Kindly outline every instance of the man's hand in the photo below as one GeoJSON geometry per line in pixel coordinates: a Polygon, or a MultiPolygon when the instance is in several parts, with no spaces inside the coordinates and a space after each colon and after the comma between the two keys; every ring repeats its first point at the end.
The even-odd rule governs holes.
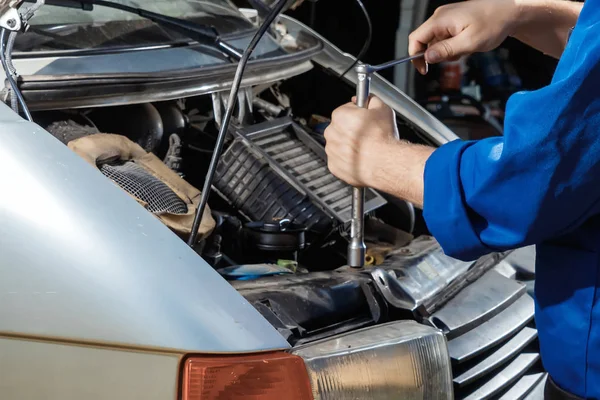
{"type": "MultiPolygon", "coordinates": [[[[413,55],[426,50],[425,61],[432,64],[447,60],[453,60],[463,55],[491,50],[497,47],[515,30],[518,19],[519,9],[515,0],[473,0],[471,1],[450,4],[439,7],[430,18],[409,36],[409,54],[413,55]]],[[[420,72],[424,74],[426,66],[423,59],[415,60],[415,64],[420,72]]]]}
{"type": "Polygon", "coordinates": [[[421,208],[423,201],[423,177],[425,162],[434,150],[430,147],[415,145],[399,140],[394,111],[377,98],[371,97],[367,109],[362,109],[351,103],[342,106],[334,111],[330,125],[325,132],[328,167],[333,174],[350,185],[360,187],[371,187],[411,202],[421,208]]]}
{"type": "Polygon", "coordinates": [[[581,3],[559,0],[473,0],[441,6],[432,16],[409,36],[409,54],[413,55],[426,50],[425,60],[419,59],[412,62],[422,74],[426,73],[426,62],[433,64],[448,60],[455,60],[461,56],[479,52],[489,51],[499,46],[508,36],[512,36],[537,49],[557,58],[562,54],[570,28],[574,26],[582,7],[581,3]]]}
{"type": "Polygon", "coordinates": [[[325,149],[328,156],[328,167],[332,173],[350,185],[358,187],[369,186],[373,187],[376,174],[377,162],[386,148],[397,145],[399,137],[396,125],[394,111],[376,97],[371,97],[367,109],[360,108],[353,103],[349,103],[340,107],[333,112],[331,123],[324,133],[327,144],[325,149]]]}

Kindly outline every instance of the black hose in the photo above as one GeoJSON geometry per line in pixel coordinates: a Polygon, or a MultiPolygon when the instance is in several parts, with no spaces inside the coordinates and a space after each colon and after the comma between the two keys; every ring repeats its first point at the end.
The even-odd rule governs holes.
{"type": "Polygon", "coordinates": [[[366,20],[368,32],[367,30],[367,36],[362,48],[353,63],[340,75],[340,79],[343,79],[346,74],[355,67],[359,60],[360,60],[364,57],[370,46],[372,41],[373,31],[372,21],[368,12],[361,0],[356,0],[357,4],[362,10],[366,20]]]}
{"type": "Polygon", "coordinates": [[[7,29],[3,28],[0,37],[0,58],[4,72],[5,70],[7,80],[8,80],[12,90],[12,95],[17,97],[20,106],[27,119],[33,123],[33,119],[23,97],[13,76],[10,71],[7,61],[6,46],[6,35],[7,29]]]}
{"type": "Polygon", "coordinates": [[[217,165],[220,159],[221,155],[233,112],[237,102],[237,97],[245,69],[252,53],[273,22],[282,11],[289,0],[279,0],[271,10],[254,36],[251,41],[238,64],[230,92],[226,111],[221,122],[219,132],[207,174],[205,180],[201,195],[201,199],[197,209],[192,228],[188,241],[188,245],[193,247],[197,241],[198,232],[211,189],[217,165]]]}

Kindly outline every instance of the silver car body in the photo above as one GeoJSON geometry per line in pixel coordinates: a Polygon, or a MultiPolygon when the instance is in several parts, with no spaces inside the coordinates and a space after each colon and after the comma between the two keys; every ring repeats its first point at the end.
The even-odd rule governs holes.
{"type": "MultiPolygon", "coordinates": [[[[181,240],[127,194],[37,125],[23,120],[4,104],[0,106],[0,397],[7,400],[144,399],[177,399],[181,361],[186,354],[241,353],[288,349],[290,344],[239,293],[181,240]]],[[[372,91],[420,129],[430,142],[440,145],[458,137],[402,92],[378,76],[374,76],[372,91]]],[[[308,71],[314,62],[339,73],[353,60],[303,24],[288,17],[281,17],[291,36],[307,32],[323,41],[323,48],[308,62],[262,75],[250,73],[243,85],[271,82],[308,71]]],[[[104,98],[81,106],[97,106],[171,99],[227,90],[230,84],[227,80],[218,80],[182,91],[108,99],[104,98]]],[[[22,75],[37,74],[59,60],[26,59],[14,62],[22,75]]]]}

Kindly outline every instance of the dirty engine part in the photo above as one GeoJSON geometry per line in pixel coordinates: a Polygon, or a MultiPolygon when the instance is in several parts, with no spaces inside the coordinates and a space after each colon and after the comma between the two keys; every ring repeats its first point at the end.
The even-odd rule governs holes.
{"type": "MultiPolygon", "coordinates": [[[[323,147],[298,125],[289,118],[282,118],[234,131],[234,142],[225,152],[218,166],[214,185],[220,195],[237,208],[252,221],[262,221],[287,218],[296,223],[306,225],[308,229],[316,232],[323,233],[335,226],[348,223],[351,219],[352,192],[350,187],[336,178],[329,172],[323,147]]],[[[387,203],[376,191],[366,189],[365,213],[371,212],[387,203]]]]}

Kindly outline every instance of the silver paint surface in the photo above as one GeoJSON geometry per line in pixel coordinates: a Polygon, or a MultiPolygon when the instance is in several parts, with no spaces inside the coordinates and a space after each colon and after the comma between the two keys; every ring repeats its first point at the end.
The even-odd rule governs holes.
{"type": "Polygon", "coordinates": [[[54,337],[86,342],[118,343],[122,345],[174,349],[189,352],[241,352],[290,347],[288,343],[258,312],[197,254],[131,197],[42,129],[21,119],[4,104],[0,104],[0,335],[54,337]]]}
{"type": "Polygon", "coordinates": [[[180,356],[176,354],[136,352],[119,349],[98,348],[64,344],[0,338],[0,397],[4,400],[85,400],[176,400],[178,387],[180,356]]]}

